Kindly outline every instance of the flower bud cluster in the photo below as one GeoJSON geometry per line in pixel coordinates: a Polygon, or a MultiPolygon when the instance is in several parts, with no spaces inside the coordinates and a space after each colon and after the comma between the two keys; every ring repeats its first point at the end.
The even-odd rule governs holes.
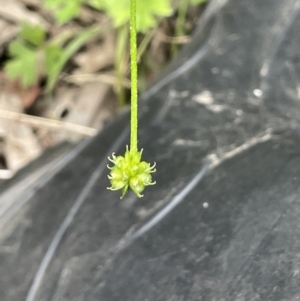
{"type": "Polygon", "coordinates": [[[130,187],[135,193],[138,197],[142,197],[142,193],[146,186],[153,185],[156,183],[152,182],[152,178],[151,173],[156,172],[155,164],[151,167],[149,163],[141,160],[143,150],[139,151],[135,150],[128,150],[128,146],[126,149],[125,156],[116,156],[113,152],[112,158],[108,158],[114,165],[111,167],[107,166],[110,170],[110,174],[108,177],[112,186],[107,189],[114,190],[122,189],[122,194],[121,199],[125,195],[129,188],[130,187]]]}

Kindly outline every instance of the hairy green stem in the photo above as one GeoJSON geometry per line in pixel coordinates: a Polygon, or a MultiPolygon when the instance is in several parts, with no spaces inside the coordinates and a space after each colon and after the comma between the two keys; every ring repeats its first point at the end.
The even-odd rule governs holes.
{"type": "Polygon", "coordinates": [[[138,89],[137,80],[138,82],[137,73],[137,40],[136,35],[137,37],[136,28],[136,0],[130,0],[130,43],[131,65],[131,121],[130,144],[130,150],[137,151],[138,147],[138,136],[137,138],[138,132],[138,89]]]}
{"type": "Polygon", "coordinates": [[[111,158],[107,158],[113,163],[113,167],[108,165],[108,169],[110,169],[110,174],[108,175],[111,185],[108,189],[113,190],[122,190],[121,199],[126,194],[129,188],[139,197],[143,197],[142,193],[147,186],[156,184],[152,179],[152,174],[156,171],[155,166],[155,162],[152,166],[145,161],[142,161],[142,150],[138,152],[138,89],[137,66],[137,41],[136,34],[137,36],[136,23],[136,0],[130,0],[130,54],[131,58],[130,62],[131,70],[131,120],[130,143],[130,150],[126,146],[126,151],[124,156],[117,156],[113,153],[111,158]]]}

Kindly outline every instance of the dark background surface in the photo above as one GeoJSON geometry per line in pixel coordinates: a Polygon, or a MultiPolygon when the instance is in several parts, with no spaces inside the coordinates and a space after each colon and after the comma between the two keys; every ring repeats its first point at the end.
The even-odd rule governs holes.
{"type": "Polygon", "coordinates": [[[139,144],[144,150],[144,158],[150,162],[157,161],[157,171],[154,176],[157,184],[146,189],[144,199],[138,199],[130,193],[120,202],[118,193],[107,191],[107,158],[112,152],[123,153],[128,139],[128,113],[122,114],[94,139],[84,142],[66,155],[50,161],[49,171],[26,183],[35,170],[31,167],[30,176],[25,173],[3,189],[0,201],[0,293],[2,301],[65,301],[128,300],[132,301],[233,300],[298,300],[300,296],[300,234],[299,212],[300,143],[299,130],[300,106],[300,74],[299,1],[249,0],[211,1],[191,43],[167,69],[159,81],[141,97],[139,144]]]}

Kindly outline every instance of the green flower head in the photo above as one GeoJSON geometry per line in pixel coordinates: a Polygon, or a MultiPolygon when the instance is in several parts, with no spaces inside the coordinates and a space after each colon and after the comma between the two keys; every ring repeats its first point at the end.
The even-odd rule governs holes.
{"type": "Polygon", "coordinates": [[[125,195],[129,187],[133,190],[138,197],[142,197],[142,193],[146,186],[153,185],[156,183],[152,182],[152,178],[151,173],[156,172],[155,164],[151,167],[149,163],[141,160],[143,150],[139,151],[135,150],[128,150],[128,145],[126,148],[125,156],[117,156],[113,153],[111,158],[107,158],[114,164],[111,168],[109,165],[107,166],[110,170],[110,175],[108,175],[111,185],[108,189],[113,190],[122,190],[122,194],[121,199],[125,195]]]}

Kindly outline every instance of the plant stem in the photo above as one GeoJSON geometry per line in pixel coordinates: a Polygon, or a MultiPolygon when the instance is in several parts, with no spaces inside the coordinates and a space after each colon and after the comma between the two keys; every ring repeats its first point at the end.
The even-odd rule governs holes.
{"type": "Polygon", "coordinates": [[[116,49],[115,66],[117,77],[117,81],[115,87],[116,92],[119,106],[121,107],[125,105],[125,93],[124,84],[125,74],[126,72],[125,67],[126,51],[128,43],[128,27],[126,26],[122,26],[118,31],[117,36],[116,49]]]}
{"type": "MultiPolygon", "coordinates": [[[[176,21],[175,30],[175,37],[177,37],[185,34],[185,23],[189,2],[188,0],[181,0],[179,4],[178,11],[178,16],[176,21]]],[[[172,44],[171,53],[172,57],[174,57],[177,51],[178,47],[179,46],[174,43],[172,44]]]]}
{"type": "Polygon", "coordinates": [[[153,29],[148,31],[144,37],[137,50],[137,59],[139,63],[140,61],[142,56],[146,50],[146,49],[150,43],[157,29],[155,28],[153,29]]]}
{"type": "Polygon", "coordinates": [[[177,36],[184,35],[185,33],[185,22],[188,9],[189,5],[189,1],[185,0],[181,0],[180,5],[179,3],[178,15],[176,25],[176,34],[177,36]]]}
{"type": "Polygon", "coordinates": [[[137,80],[138,82],[137,75],[137,40],[136,35],[137,37],[136,30],[136,0],[130,0],[130,43],[131,65],[131,121],[130,144],[130,150],[137,151],[138,147],[138,141],[137,137],[138,131],[138,91],[137,80]]]}

